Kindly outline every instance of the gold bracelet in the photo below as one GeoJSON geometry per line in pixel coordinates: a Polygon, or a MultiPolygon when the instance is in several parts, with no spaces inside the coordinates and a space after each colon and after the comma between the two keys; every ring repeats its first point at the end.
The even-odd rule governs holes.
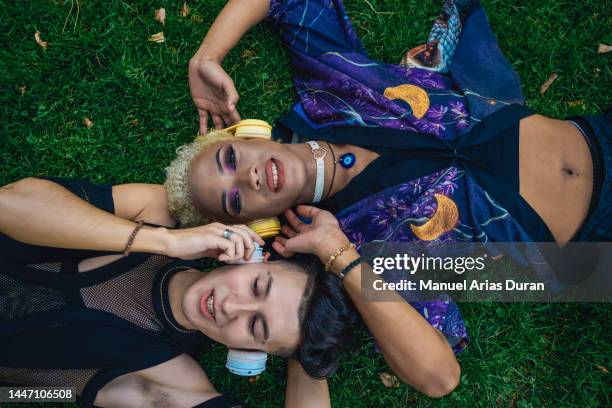
{"type": "Polygon", "coordinates": [[[355,249],[356,245],[352,243],[349,243],[349,244],[343,247],[342,247],[331,255],[329,259],[325,265],[325,271],[329,272],[331,269],[333,264],[338,257],[342,255],[343,252],[349,249],[355,249]]]}
{"type": "Polygon", "coordinates": [[[124,256],[128,256],[130,252],[131,248],[136,236],[139,231],[143,226],[144,222],[142,220],[140,221],[139,221],[137,225],[132,232],[125,247],[124,246],[123,254],[124,256]]]}

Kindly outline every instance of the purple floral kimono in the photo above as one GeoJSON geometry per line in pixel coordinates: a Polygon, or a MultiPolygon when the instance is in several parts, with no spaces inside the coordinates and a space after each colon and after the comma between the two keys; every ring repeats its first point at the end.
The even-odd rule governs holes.
{"type": "MultiPolygon", "coordinates": [[[[415,132],[444,140],[452,140],[459,137],[492,113],[505,106],[524,103],[518,77],[501,53],[482,7],[476,0],[448,0],[444,2],[443,10],[435,22],[427,43],[408,52],[399,65],[370,60],[358,38],[340,0],[272,0],[268,21],[280,34],[289,51],[298,99],[289,113],[280,118],[274,130],[274,136],[284,141],[295,140],[295,134],[319,140],[334,140],[326,137],[336,131],[353,129],[355,138],[349,143],[359,145],[359,137],[374,138],[381,128],[406,131],[406,138],[415,132]]],[[[529,235],[503,207],[498,203],[471,177],[458,167],[452,166],[435,173],[402,182],[372,193],[367,197],[344,207],[336,215],[345,233],[357,244],[379,240],[402,242],[421,240],[499,242],[530,241],[529,235]],[[458,217],[452,225],[433,236],[425,236],[409,226],[425,222],[433,217],[439,204],[440,194],[456,205],[458,217]]],[[[456,353],[464,349],[468,340],[466,328],[455,303],[446,298],[436,302],[411,303],[433,326],[443,332],[456,353]]]]}

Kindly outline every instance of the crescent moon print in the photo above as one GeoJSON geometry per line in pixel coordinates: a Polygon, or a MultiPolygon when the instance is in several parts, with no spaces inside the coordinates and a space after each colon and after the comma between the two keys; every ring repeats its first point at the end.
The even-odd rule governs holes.
{"type": "Polygon", "coordinates": [[[415,236],[424,241],[432,241],[438,238],[443,234],[451,230],[457,225],[459,218],[459,214],[458,207],[452,199],[442,194],[434,194],[437,204],[437,209],[431,218],[423,224],[419,226],[412,224],[410,226],[415,236]]]}
{"type": "Polygon", "coordinates": [[[408,84],[404,84],[398,86],[386,88],[384,92],[384,96],[389,99],[401,99],[410,105],[413,111],[413,114],[416,118],[421,119],[429,109],[430,103],[428,95],[422,88],[408,84]]]}

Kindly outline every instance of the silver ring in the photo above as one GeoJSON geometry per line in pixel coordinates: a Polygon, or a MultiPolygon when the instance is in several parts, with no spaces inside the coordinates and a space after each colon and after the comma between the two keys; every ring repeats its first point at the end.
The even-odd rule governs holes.
{"type": "Polygon", "coordinates": [[[235,232],[229,229],[224,229],[222,236],[226,239],[230,239],[231,237],[234,233],[235,232]]]}

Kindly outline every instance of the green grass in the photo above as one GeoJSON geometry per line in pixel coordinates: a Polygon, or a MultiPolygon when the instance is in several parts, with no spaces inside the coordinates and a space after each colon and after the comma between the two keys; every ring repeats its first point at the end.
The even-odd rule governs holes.
{"type": "MultiPolygon", "coordinates": [[[[175,148],[187,142],[197,133],[197,114],[192,105],[186,78],[187,64],[224,2],[220,1],[190,2],[192,16],[183,19],[178,12],[183,1],[80,1],[77,20],[77,2],[32,0],[26,2],[0,1],[0,183],[4,184],[33,174],[83,178],[98,182],[162,182],[164,166],[173,158],[175,148]],[[164,6],[168,15],[165,27],[153,20],[153,9],[164,6]],[[167,40],[163,45],[147,42],[147,37],[163,29],[167,40]],[[34,34],[38,29],[49,46],[45,52],[34,42],[34,34]],[[90,130],[81,122],[86,116],[95,123],[90,130]]],[[[473,342],[459,358],[463,372],[460,386],[450,395],[439,400],[430,399],[405,386],[395,389],[384,388],[377,374],[389,370],[365,333],[361,332],[360,351],[353,357],[346,357],[330,384],[333,407],[541,407],[594,407],[611,405],[612,381],[598,366],[612,368],[612,307],[608,304],[465,304],[461,306],[473,342]]],[[[597,43],[612,44],[612,18],[606,1],[512,1],[482,0],[501,47],[521,77],[529,106],[540,113],[560,118],[573,114],[597,113],[612,105],[610,55],[597,54],[597,43]],[[560,77],[543,97],[538,89],[553,71],[560,77]]],[[[236,82],[241,98],[239,109],[242,116],[272,120],[288,108],[294,96],[286,55],[277,37],[264,27],[257,27],[227,57],[225,67],[236,82]]],[[[424,41],[442,1],[395,0],[391,1],[369,0],[376,14],[365,0],[346,0],[347,9],[371,57],[397,63],[403,50],[424,41]]],[[[259,407],[280,407],[284,392],[284,363],[275,357],[269,368],[254,384],[223,369],[224,347],[216,346],[201,355],[201,362],[218,388],[259,407]]]]}

